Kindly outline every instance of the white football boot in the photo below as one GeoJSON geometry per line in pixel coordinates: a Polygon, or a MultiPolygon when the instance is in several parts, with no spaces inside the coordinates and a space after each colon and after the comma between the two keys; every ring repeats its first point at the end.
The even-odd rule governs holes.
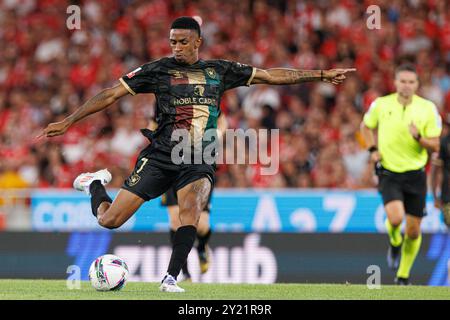
{"type": "Polygon", "coordinates": [[[167,274],[166,275],[162,281],[160,287],[159,286],[160,291],[165,292],[185,292],[185,290],[177,285],[177,281],[171,275],[167,274]]]}
{"type": "Polygon", "coordinates": [[[107,184],[111,181],[112,177],[111,173],[106,169],[103,169],[96,172],[92,173],[89,172],[80,174],[74,181],[73,183],[73,187],[77,190],[86,192],[86,194],[90,195],[89,187],[92,182],[96,180],[100,180],[103,186],[107,184]]]}

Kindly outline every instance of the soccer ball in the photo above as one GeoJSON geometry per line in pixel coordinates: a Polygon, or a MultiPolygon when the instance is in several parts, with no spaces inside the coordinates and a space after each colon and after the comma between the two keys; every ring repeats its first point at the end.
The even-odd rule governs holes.
{"type": "Polygon", "coordinates": [[[91,284],[96,290],[101,291],[114,291],[121,290],[125,286],[129,273],[128,268],[124,260],[117,256],[110,254],[106,254],[95,259],[92,263],[89,270],[89,279],[91,284]]]}

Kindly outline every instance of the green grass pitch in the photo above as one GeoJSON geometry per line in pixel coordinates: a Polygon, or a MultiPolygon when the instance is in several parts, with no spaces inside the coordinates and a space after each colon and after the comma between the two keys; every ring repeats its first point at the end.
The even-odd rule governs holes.
{"type": "Polygon", "coordinates": [[[355,300],[359,299],[370,300],[382,300],[386,299],[405,300],[423,299],[440,300],[450,300],[450,287],[409,286],[405,287],[382,285],[380,289],[368,289],[365,285],[325,284],[272,284],[266,285],[260,284],[256,285],[248,284],[219,284],[185,283],[179,283],[186,291],[185,293],[167,293],[159,292],[158,283],[130,282],[120,291],[114,292],[97,292],[91,287],[89,282],[81,282],[81,288],[69,290],[65,280],[0,280],[0,300],[100,300],[104,299],[109,300],[213,300],[251,300],[255,299],[270,300],[323,300],[330,299],[337,300],[346,299],[355,300]]]}

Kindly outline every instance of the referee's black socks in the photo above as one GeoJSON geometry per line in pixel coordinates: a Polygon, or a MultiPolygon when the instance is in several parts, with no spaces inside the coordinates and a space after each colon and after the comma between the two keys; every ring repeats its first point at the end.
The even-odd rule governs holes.
{"type": "Polygon", "coordinates": [[[105,187],[102,184],[100,180],[95,180],[90,184],[89,189],[91,196],[91,204],[92,212],[95,217],[97,217],[97,211],[99,207],[102,202],[107,202],[112,203],[112,199],[107,195],[105,187]]]}
{"type": "Polygon", "coordinates": [[[183,265],[186,263],[188,255],[192,248],[195,240],[196,234],[196,227],[192,225],[186,225],[178,228],[173,238],[173,249],[170,260],[168,268],[168,273],[175,278],[178,276],[183,265]]]}

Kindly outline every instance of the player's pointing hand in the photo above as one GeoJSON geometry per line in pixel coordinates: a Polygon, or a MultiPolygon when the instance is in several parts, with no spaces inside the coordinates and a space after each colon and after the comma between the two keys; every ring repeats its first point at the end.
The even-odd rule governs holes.
{"type": "Polygon", "coordinates": [[[355,72],[357,68],[349,68],[345,69],[332,69],[323,71],[323,77],[325,82],[328,82],[334,84],[339,84],[343,82],[346,78],[345,74],[349,72],[355,72]]]}
{"type": "Polygon", "coordinates": [[[63,135],[71,125],[67,120],[64,120],[59,122],[51,123],[44,129],[42,133],[39,137],[43,136],[48,137],[63,135]]]}

